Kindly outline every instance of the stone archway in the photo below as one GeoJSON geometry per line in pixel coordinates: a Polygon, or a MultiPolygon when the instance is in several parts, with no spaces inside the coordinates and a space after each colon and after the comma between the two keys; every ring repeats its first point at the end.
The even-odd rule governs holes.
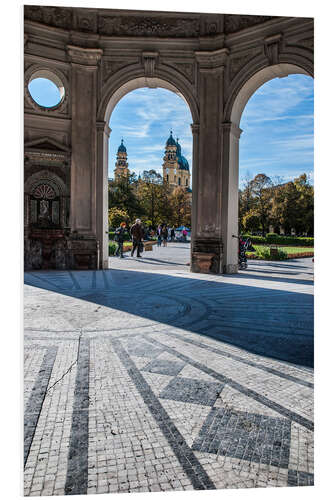
{"type": "MultiPolygon", "coordinates": [[[[155,71],[155,77],[137,76],[128,80],[129,76],[126,74],[126,79],[122,78],[116,78],[109,81],[102,98],[100,107],[98,111],[97,134],[97,159],[98,184],[99,182],[98,191],[100,194],[97,198],[97,232],[99,239],[101,252],[103,256],[102,261],[104,269],[108,267],[108,222],[107,217],[108,201],[107,197],[108,179],[108,142],[111,130],[108,125],[113,111],[118,102],[127,94],[132,91],[139,88],[163,88],[179,95],[187,104],[191,112],[193,122],[196,123],[199,118],[198,109],[196,101],[190,90],[177,82],[175,75],[166,74],[167,79],[159,77],[155,71]],[[183,92],[180,91],[179,87],[183,88],[183,92]],[[175,80],[175,84],[170,82],[175,80]]],[[[197,164],[196,149],[193,147],[193,166],[197,164]]],[[[138,73],[135,71],[134,76],[138,73]]]]}
{"type": "Polygon", "coordinates": [[[231,236],[237,229],[239,118],[248,98],[262,82],[290,71],[313,73],[313,19],[305,18],[188,13],[176,13],[25,6],[25,81],[40,71],[58,75],[65,95],[58,106],[48,109],[40,107],[30,99],[26,84],[25,93],[25,144],[38,142],[46,135],[50,141],[44,148],[40,166],[31,163],[25,166],[26,177],[45,167],[62,176],[70,193],[70,217],[67,240],[69,265],[74,268],[106,268],[108,264],[107,229],[107,145],[110,132],[108,121],[113,107],[124,94],[139,86],[161,86],[180,93],[189,105],[193,118],[192,215],[191,266],[192,272],[229,273],[237,272],[237,245],[231,236]]]}
{"type": "Polygon", "coordinates": [[[239,172],[239,141],[242,130],[239,127],[242,114],[247,103],[251,96],[265,83],[275,78],[284,78],[291,74],[303,74],[312,76],[309,72],[302,67],[295,64],[282,63],[262,68],[251,76],[247,75],[243,77],[242,85],[227,105],[224,130],[226,131],[223,165],[225,172],[228,177],[228,191],[223,198],[224,226],[222,230],[224,236],[224,272],[236,272],[237,266],[237,251],[238,243],[236,239],[231,236],[238,233],[238,206],[239,172]]]}

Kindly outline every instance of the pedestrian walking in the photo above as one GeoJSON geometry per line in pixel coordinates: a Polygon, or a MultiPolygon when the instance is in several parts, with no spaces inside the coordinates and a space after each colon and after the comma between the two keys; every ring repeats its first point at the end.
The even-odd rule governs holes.
{"type": "Polygon", "coordinates": [[[173,242],[175,238],[175,229],[173,225],[170,232],[171,243],[172,242],[173,242]]]}
{"type": "Polygon", "coordinates": [[[157,229],[157,246],[159,247],[161,246],[162,236],[162,227],[160,224],[157,229]]]}
{"type": "Polygon", "coordinates": [[[166,247],[167,245],[168,233],[168,229],[166,225],[163,225],[161,232],[162,239],[163,243],[163,247],[166,247]]]}
{"type": "Polygon", "coordinates": [[[117,242],[118,246],[115,255],[121,258],[124,258],[123,251],[123,245],[125,237],[126,227],[126,222],[122,222],[115,232],[115,241],[117,242]]]}
{"type": "Polygon", "coordinates": [[[141,257],[140,253],[143,249],[143,245],[142,241],[144,236],[144,233],[142,225],[140,219],[136,219],[135,224],[132,225],[130,229],[130,234],[132,238],[132,247],[131,256],[133,257],[135,250],[137,250],[137,257],[141,257]]]}
{"type": "Polygon", "coordinates": [[[182,232],[183,236],[183,241],[186,242],[187,242],[187,235],[188,233],[186,229],[184,228],[182,232]]]}

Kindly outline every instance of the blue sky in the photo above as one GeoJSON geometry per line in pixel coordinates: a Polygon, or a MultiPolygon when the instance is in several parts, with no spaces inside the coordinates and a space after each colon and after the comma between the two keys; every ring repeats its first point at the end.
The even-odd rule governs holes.
{"type": "Polygon", "coordinates": [[[166,141],[172,131],[175,139],[179,137],[182,153],[187,159],[191,167],[192,163],[192,134],[190,126],[192,122],[191,113],[187,104],[181,97],[173,92],[160,88],[156,89],[142,88],[131,92],[121,99],[112,113],[109,124],[112,130],[109,143],[109,177],[113,177],[113,171],[115,166],[117,150],[122,138],[127,149],[129,169],[137,174],[145,170],[155,169],[161,173],[166,141]]]}
{"type": "Polygon", "coordinates": [[[240,124],[242,131],[240,145],[240,181],[248,176],[252,178],[258,173],[264,173],[273,178],[279,177],[285,181],[292,179],[305,172],[313,183],[313,101],[314,97],[313,88],[313,78],[303,75],[291,75],[281,79],[276,78],[268,82],[259,88],[249,100],[244,110],[240,124]]]}
{"type": "Polygon", "coordinates": [[[57,86],[49,80],[45,78],[36,78],[30,82],[29,87],[29,91],[32,96],[37,103],[45,107],[50,107],[54,106],[59,103],[60,99],[60,93],[57,86]]]}
{"type": "MultiPolygon", "coordinates": [[[[243,131],[240,141],[240,185],[247,178],[252,178],[259,173],[264,173],[275,180],[287,181],[296,177],[305,172],[313,182],[313,78],[303,75],[291,75],[282,79],[273,79],[258,89],[248,102],[243,113],[240,126],[243,131]]],[[[171,129],[175,138],[179,137],[182,153],[187,159],[191,169],[192,163],[192,135],[190,126],[192,119],[188,105],[179,95],[164,89],[141,88],[131,92],[123,97],[116,106],[110,118],[110,126],[112,130],[109,143],[109,177],[113,177],[117,150],[122,138],[127,149],[130,170],[138,174],[144,170],[154,169],[162,173],[162,167],[165,144],[171,129]]],[[[59,92],[54,84],[47,85],[45,79],[36,79],[30,83],[29,88],[36,100],[45,106],[54,106],[59,99],[59,92]]]]}

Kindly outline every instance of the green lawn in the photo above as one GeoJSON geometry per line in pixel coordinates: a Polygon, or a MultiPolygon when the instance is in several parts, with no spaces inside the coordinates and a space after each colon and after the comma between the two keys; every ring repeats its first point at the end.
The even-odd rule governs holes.
{"type": "MultiPolygon", "coordinates": [[[[312,247],[300,247],[284,246],[278,247],[280,246],[276,247],[280,250],[284,251],[291,254],[309,252],[314,252],[314,248],[312,247]]],[[[257,251],[257,248],[262,248],[262,246],[267,246],[265,245],[253,245],[253,246],[257,251]]]]}

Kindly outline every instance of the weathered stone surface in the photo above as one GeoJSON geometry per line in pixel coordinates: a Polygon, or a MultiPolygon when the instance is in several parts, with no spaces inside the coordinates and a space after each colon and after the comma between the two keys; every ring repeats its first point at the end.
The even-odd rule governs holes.
{"type": "MultiPolygon", "coordinates": [[[[50,165],[50,182],[57,174],[68,191],[62,204],[62,220],[58,228],[68,231],[70,241],[75,230],[79,236],[92,238],[99,248],[98,259],[94,249],[76,258],[76,266],[108,268],[108,236],[107,205],[109,120],[114,107],[122,96],[134,89],[144,86],[155,88],[159,86],[181,94],[189,105],[193,119],[192,223],[193,251],[207,254],[214,253],[214,257],[201,258],[210,273],[234,273],[237,269],[237,246],[231,235],[238,233],[238,215],[239,123],[245,104],[258,87],[273,78],[295,73],[313,74],[313,19],[221,14],[154,12],[68,7],[28,6],[24,8],[25,23],[24,98],[25,107],[26,179],[50,165]],[[53,76],[61,89],[62,97],[59,105],[49,108],[39,106],[31,97],[28,88],[29,81],[38,71],[53,76]],[[43,151],[32,151],[28,144],[38,140],[43,151]],[[211,240],[218,243],[211,249],[211,240]]],[[[29,244],[25,247],[34,254],[25,261],[45,266],[38,249],[29,244]]],[[[26,234],[31,226],[30,212],[26,209],[25,218],[26,234]]],[[[192,269],[200,271],[204,267],[196,264],[193,256],[192,269]]],[[[68,258],[66,266],[74,266],[74,258],[68,258]]],[[[32,193],[28,190],[24,192],[28,200],[32,193]]],[[[26,199],[25,208],[30,205],[26,199]]]]}

